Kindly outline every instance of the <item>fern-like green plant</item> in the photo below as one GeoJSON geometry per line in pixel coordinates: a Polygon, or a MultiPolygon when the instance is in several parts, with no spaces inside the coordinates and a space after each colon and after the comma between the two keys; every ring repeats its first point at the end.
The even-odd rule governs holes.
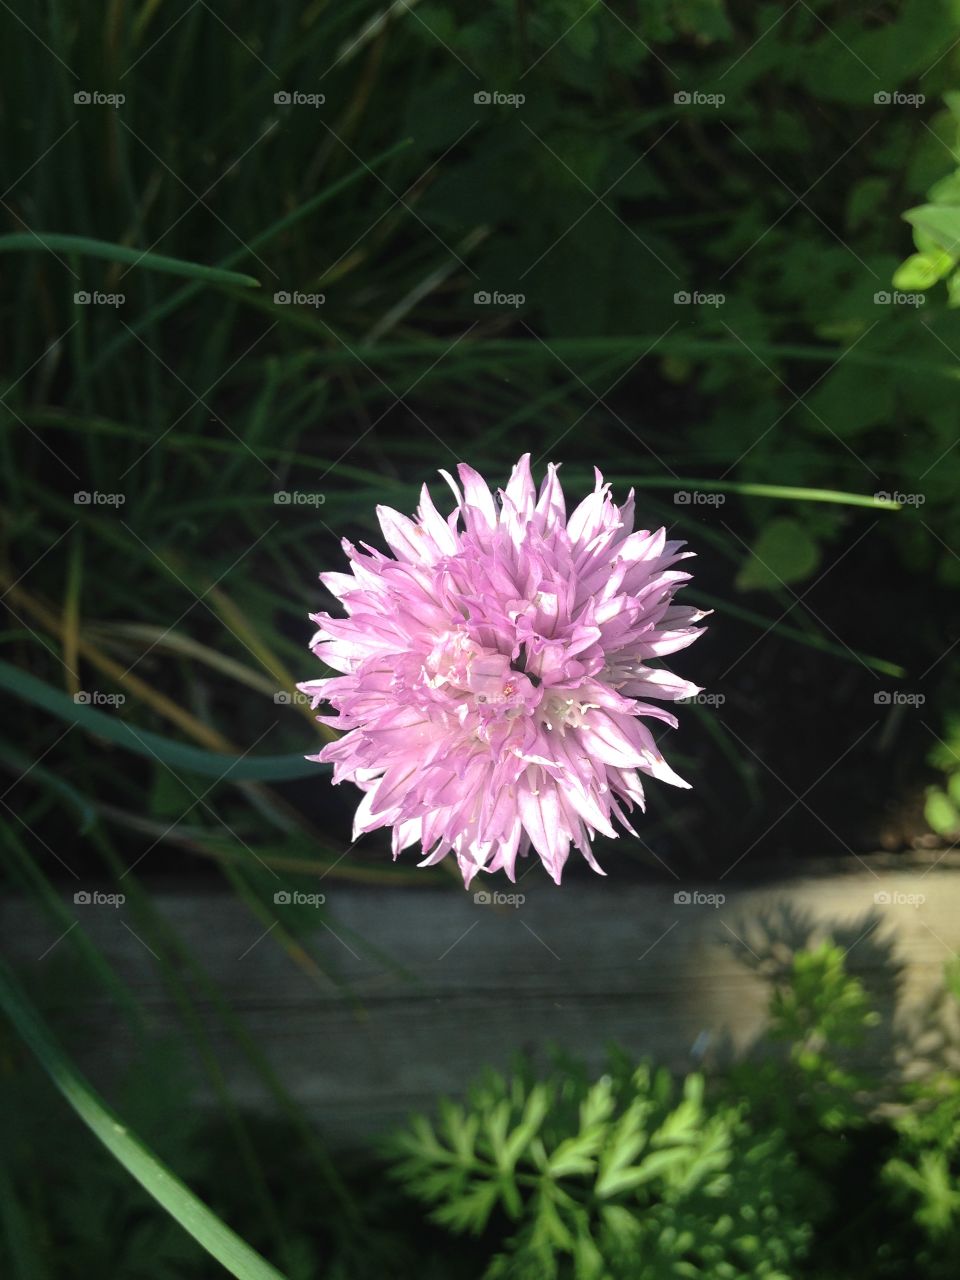
{"type": "Polygon", "coordinates": [[[435,1124],[419,1115],[387,1144],[395,1175],[416,1198],[429,1205],[432,1219],[454,1232],[479,1234],[496,1222],[505,1239],[485,1273],[485,1280],[517,1280],[528,1276],[546,1280],[618,1280],[622,1277],[786,1277],[805,1252],[812,1228],[803,1211],[810,1192],[778,1132],[755,1133],[740,1105],[709,1102],[701,1074],[689,1074],[678,1088],[667,1071],[643,1064],[627,1072],[622,1056],[612,1059],[610,1070],[591,1084],[560,1060],[545,1078],[531,1085],[529,1064],[521,1064],[508,1079],[493,1072],[469,1092],[466,1106],[444,1101],[435,1124]]]}
{"type": "Polygon", "coordinates": [[[829,1167],[844,1157],[847,1135],[868,1122],[867,1101],[877,1089],[877,1081],[859,1065],[870,1033],[880,1020],[860,979],[846,972],[844,950],[827,940],[815,948],[795,953],[788,969],[774,981],[769,1004],[769,1022],[756,1056],[730,1066],[724,1086],[731,1098],[746,1099],[757,1121],[775,1126],[787,1134],[791,1143],[819,1168],[829,1167]]]}
{"type": "MultiPolygon", "coordinates": [[[[928,1238],[937,1256],[950,1255],[955,1259],[960,1251],[960,1080],[954,1071],[942,1070],[907,1089],[910,1104],[893,1122],[899,1137],[898,1154],[890,1158],[884,1166],[883,1175],[896,1200],[909,1208],[917,1224],[928,1238]]],[[[960,1004],[960,961],[954,961],[946,970],[946,985],[951,996],[960,1004]]]]}

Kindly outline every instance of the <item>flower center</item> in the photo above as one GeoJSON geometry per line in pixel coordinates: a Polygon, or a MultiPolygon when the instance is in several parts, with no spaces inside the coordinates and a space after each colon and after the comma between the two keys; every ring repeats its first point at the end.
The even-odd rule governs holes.
{"type": "Polygon", "coordinates": [[[558,730],[562,736],[567,728],[580,728],[585,714],[589,709],[597,709],[598,705],[580,701],[575,698],[559,694],[546,696],[540,707],[540,717],[545,726],[550,730],[558,730]]]}
{"type": "Polygon", "coordinates": [[[423,684],[435,693],[441,693],[459,708],[459,716],[472,706],[484,724],[503,716],[510,721],[523,714],[532,714],[541,700],[540,688],[542,679],[524,670],[526,655],[522,648],[518,660],[512,663],[508,656],[478,644],[461,631],[449,631],[439,637],[422,664],[421,677],[423,684]]]}

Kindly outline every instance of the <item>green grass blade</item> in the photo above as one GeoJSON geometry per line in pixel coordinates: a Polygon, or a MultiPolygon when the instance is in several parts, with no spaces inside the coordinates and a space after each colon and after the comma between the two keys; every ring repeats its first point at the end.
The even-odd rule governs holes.
{"type": "Polygon", "coordinates": [[[613,483],[628,483],[639,489],[654,488],[666,488],[680,491],[689,490],[729,492],[743,496],[849,505],[898,512],[903,506],[892,499],[851,493],[847,491],[699,478],[680,477],[620,476],[605,476],[613,483]]]}
{"type": "Polygon", "coordinates": [[[876,671],[898,679],[904,679],[909,673],[903,666],[884,659],[871,656],[831,641],[817,632],[806,633],[781,621],[769,618],[727,600],[714,597],[701,591],[696,593],[697,604],[702,603],[721,615],[725,613],[763,629],[764,633],[776,631],[802,644],[850,661],[857,660],[876,671]]]}
{"type": "Polygon", "coordinates": [[[303,755],[258,756],[234,757],[181,743],[145,729],[134,729],[118,718],[96,710],[88,705],[75,703],[70,696],[6,662],[0,662],[0,688],[67,721],[71,722],[116,745],[148,758],[158,759],[172,767],[204,776],[237,782],[246,781],[275,782],[308,776],[322,766],[304,759],[303,755]]]}
{"type": "Polygon", "coordinates": [[[36,1011],[24,996],[7,964],[0,959],[0,1006],[67,1102],[109,1152],[154,1199],[209,1253],[237,1280],[284,1280],[283,1275],[251,1248],[224,1223],[141,1142],[102,1101],[63,1053],[36,1011]]]}
{"type": "Polygon", "coordinates": [[[33,233],[12,233],[0,237],[0,253],[30,251],[65,252],[138,266],[151,270],[210,283],[259,288],[260,282],[253,277],[218,267],[212,267],[87,237],[59,233],[37,232],[33,233]]]}
{"type": "MultiPolygon", "coordinates": [[[[163,961],[167,981],[181,991],[185,1000],[199,1010],[201,1001],[219,1014],[223,1026],[289,1121],[296,1129],[305,1147],[311,1154],[324,1181],[320,1192],[338,1204],[337,1229],[349,1231],[361,1228],[360,1212],[336,1164],[327,1151],[305,1112],[302,1103],[291,1095],[275,1071],[261,1047],[191,948],[155,905],[152,896],[139,885],[134,875],[124,879],[125,890],[142,924],[143,931],[159,954],[174,957],[173,966],[163,961]],[[189,982],[183,981],[189,973],[189,982]]],[[[118,883],[125,869],[110,842],[101,836],[97,842],[118,883]]]]}

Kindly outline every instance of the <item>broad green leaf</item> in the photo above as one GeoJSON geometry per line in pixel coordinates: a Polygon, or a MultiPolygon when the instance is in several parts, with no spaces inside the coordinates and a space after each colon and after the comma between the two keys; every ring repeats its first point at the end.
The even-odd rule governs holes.
{"type": "Polygon", "coordinates": [[[924,805],[924,815],[925,819],[933,831],[942,836],[946,836],[960,829],[960,814],[948,795],[943,791],[937,788],[930,788],[927,793],[924,805]]]}
{"type": "Polygon", "coordinates": [[[929,203],[938,206],[960,206],[960,168],[952,172],[932,185],[927,193],[929,203]]]}
{"type": "Polygon", "coordinates": [[[830,447],[838,437],[845,439],[874,427],[890,424],[895,415],[897,385],[893,377],[880,370],[865,378],[862,371],[844,359],[824,380],[807,399],[806,404],[812,416],[802,419],[810,430],[822,432],[828,444],[821,444],[821,448],[830,447]]]}
{"type": "Polygon", "coordinates": [[[820,560],[819,548],[802,524],[788,516],[773,520],[764,526],[754,543],[751,553],[736,578],[736,585],[741,590],[770,589],[804,580],[814,571],[820,560]]]}
{"type": "Polygon", "coordinates": [[[939,280],[952,271],[955,265],[955,259],[951,254],[944,252],[930,252],[911,255],[898,267],[893,276],[892,283],[896,289],[907,291],[925,290],[930,288],[939,280]]]}
{"type": "Polygon", "coordinates": [[[908,210],[902,215],[911,225],[928,234],[948,253],[955,255],[960,254],[960,207],[929,204],[908,210]]]}

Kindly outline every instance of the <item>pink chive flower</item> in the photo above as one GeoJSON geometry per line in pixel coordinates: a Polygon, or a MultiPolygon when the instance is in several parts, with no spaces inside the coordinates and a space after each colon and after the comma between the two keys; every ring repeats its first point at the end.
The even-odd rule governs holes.
{"type": "Polygon", "coordinates": [[[646,721],[677,725],[675,716],[649,700],[674,701],[700,692],[699,687],[650,662],[690,645],[704,629],[695,626],[706,614],[672,602],[675,591],[691,576],[673,567],[691,554],[660,530],[633,532],[634,492],[617,508],[598,470],[595,490],[568,516],[555,464],[536,492],[528,453],[519,460],[497,502],[481,476],[467,464],[457,467],[461,486],[444,471],[457,505],[445,520],[423,486],[415,520],[381,505],[376,512],[391,555],[342,541],[353,572],[321,574],[321,581],[342,604],[348,616],[310,615],[319,628],[310,645],[315,655],[341,675],[300,684],[315,707],[326,701],[340,713],[317,718],[346,732],[311,759],[333,764],[333,782],[352,781],[365,793],[356,813],[353,836],[391,826],[394,858],[410,845],[420,845],[424,867],[454,852],[467,887],[478,872],[503,870],[514,881],[516,860],[534,849],[558,885],[572,844],[601,875],[590,846],[596,832],[615,837],[614,818],[635,835],[623,811],[645,807],[641,773],[683,788],[689,786],[667,765],[646,721]]]}

